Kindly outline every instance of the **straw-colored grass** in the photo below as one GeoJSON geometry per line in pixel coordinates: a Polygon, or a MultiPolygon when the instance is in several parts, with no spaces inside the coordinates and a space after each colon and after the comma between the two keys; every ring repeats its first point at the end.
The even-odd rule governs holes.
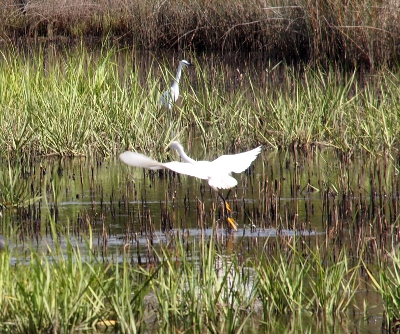
{"type": "Polygon", "coordinates": [[[60,0],[43,1],[39,0],[17,2],[10,0],[1,0],[0,5],[0,34],[5,39],[32,38],[36,40],[40,37],[50,38],[61,37],[74,38],[95,37],[103,39],[111,37],[117,41],[122,41],[145,49],[178,48],[194,48],[198,50],[262,50],[270,57],[278,59],[311,61],[315,62],[338,61],[354,66],[361,65],[368,68],[385,64],[394,64],[399,54],[399,4],[393,0],[387,0],[374,4],[369,1],[298,1],[276,0],[266,3],[260,0],[222,1],[185,0],[163,1],[132,1],[122,0],[112,1],[106,0],[88,1],[76,0],[67,2],[60,0]]]}

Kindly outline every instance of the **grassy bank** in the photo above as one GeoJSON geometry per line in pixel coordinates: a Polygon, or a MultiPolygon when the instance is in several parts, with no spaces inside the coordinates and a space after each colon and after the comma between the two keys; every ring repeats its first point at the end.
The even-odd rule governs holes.
{"type": "Polygon", "coordinates": [[[6,158],[24,154],[31,156],[42,155],[76,156],[91,154],[114,157],[127,148],[153,152],[154,156],[161,155],[173,136],[183,141],[194,134],[203,145],[212,144],[225,151],[248,148],[261,143],[266,148],[300,147],[307,150],[314,145],[330,147],[348,155],[358,151],[395,157],[400,148],[400,113],[400,81],[398,72],[383,70],[369,77],[356,72],[344,73],[337,69],[324,70],[318,67],[298,69],[279,64],[258,74],[248,65],[238,80],[237,72],[219,60],[192,55],[195,67],[186,71],[182,85],[181,98],[171,115],[158,107],[160,92],[169,86],[176,65],[153,62],[142,63],[129,52],[110,49],[91,52],[80,46],[77,50],[58,53],[46,48],[27,56],[10,50],[3,54],[0,61],[0,143],[3,148],[1,155],[6,158]]]}
{"type": "Polygon", "coordinates": [[[104,39],[110,37],[114,40],[130,44],[146,49],[165,49],[190,48],[200,50],[262,50],[269,57],[291,61],[333,62],[337,61],[356,66],[360,65],[369,68],[384,64],[394,64],[398,58],[400,41],[399,6],[396,1],[388,0],[373,3],[369,1],[295,1],[275,0],[267,4],[263,1],[213,1],[191,0],[161,1],[138,1],[116,0],[84,1],[76,0],[66,3],[60,0],[42,1],[24,1],[0,0],[0,34],[4,40],[24,38],[53,38],[57,37],[76,38],[91,37],[104,39]]]}

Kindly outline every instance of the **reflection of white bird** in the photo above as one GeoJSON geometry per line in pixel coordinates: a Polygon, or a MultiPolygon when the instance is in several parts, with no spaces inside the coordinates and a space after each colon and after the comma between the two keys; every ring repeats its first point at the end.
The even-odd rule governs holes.
{"type": "Polygon", "coordinates": [[[160,105],[165,108],[172,110],[172,107],[174,103],[178,100],[179,96],[179,83],[181,76],[181,74],[183,67],[187,66],[191,66],[192,64],[185,60],[181,60],[179,63],[178,69],[174,80],[169,90],[167,90],[161,95],[160,100],[160,105]]]}
{"type": "MultiPolygon", "coordinates": [[[[250,165],[257,157],[261,151],[261,146],[249,151],[232,155],[223,155],[212,161],[197,161],[187,156],[183,149],[182,145],[175,141],[170,143],[170,148],[177,150],[180,156],[186,162],[181,162],[175,161],[163,163],[154,160],[142,154],[129,151],[120,154],[121,161],[128,165],[139,167],[148,168],[153,170],[166,168],[181,174],[184,174],[207,180],[210,186],[217,191],[219,195],[223,200],[228,211],[231,211],[223,196],[218,192],[218,189],[228,189],[237,185],[237,180],[231,176],[231,172],[240,173],[247,169],[250,165]]],[[[227,219],[232,226],[236,231],[236,227],[232,218],[227,219]]]]}

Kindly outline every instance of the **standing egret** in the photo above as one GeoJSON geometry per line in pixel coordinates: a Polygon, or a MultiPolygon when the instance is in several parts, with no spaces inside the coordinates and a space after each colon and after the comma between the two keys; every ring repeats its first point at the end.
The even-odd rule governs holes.
{"type": "Polygon", "coordinates": [[[173,104],[178,100],[179,96],[179,82],[181,77],[182,69],[187,66],[191,66],[193,65],[189,62],[185,60],[181,60],[179,63],[178,69],[174,80],[169,90],[167,90],[161,95],[160,100],[160,105],[165,108],[166,108],[171,111],[172,109],[173,104]]]}
{"type": "MultiPolygon", "coordinates": [[[[118,157],[126,164],[132,166],[146,168],[153,170],[160,169],[169,169],[175,172],[188,175],[207,180],[210,187],[214,189],[222,199],[228,212],[232,211],[222,195],[219,193],[218,189],[229,189],[237,185],[237,180],[231,176],[231,172],[240,173],[247,169],[250,165],[257,157],[261,151],[261,146],[249,151],[232,155],[223,155],[212,161],[197,161],[191,158],[185,153],[181,144],[176,141],[171,141],[170,148],[177,150],[180,156],[186,162],[181,162],[175,161],[163,163],[154,160],[142,154],[129,151],[124,152],[118,157]]],[[[228,216],[228,221],[235,230],[237,229],[233,219],[228,216]]]]}

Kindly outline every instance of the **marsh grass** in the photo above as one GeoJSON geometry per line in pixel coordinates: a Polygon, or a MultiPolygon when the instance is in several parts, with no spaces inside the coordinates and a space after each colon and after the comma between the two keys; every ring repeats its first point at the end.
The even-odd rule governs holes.
{"type": "Polygon", "coordinates": [[[122,333],[132,333],[139,332],[144,323],[143,297],[148,291],[147,277],[153,278],[151,272],[147,273],[143,270],[129,267],[128,260],[121,263],[101,264],[91,251],[93,239],[89,236],[87,243],[88,250],[83,256],[78,245],[72,244],[66,235],[66,248],[61,248],[57,238],[56,225],[51,221],[54,238],[54,244],[48,245],[47,254],[42,254],[31,248],[27,260],[17,260],[16,266],[11,266],[11,252],[4,252],[0,254],[1,273],[0,278],[2,284],[0,293],[3,312],[1,314],[2,322],[1,326],[2,330],[23,333],[61,332],[103,330],[117,326],[122,333]]]}
{"type": "Polygon", "coordinates": [[[97,319],[108,316],[104,312],[104,297],[105,287],[110,283],[104,275],[105,271],[103,267],[91,261],[84,261],[78,248],[68,244],[67,252],[63,253],[56,242],[55,247],[46,257],[31,250],[30,254],[29,263],[22,263],[13,268],[9,265],[10,259],[8,254],[2,254],[3,266],[9,267],[2,274],[3,280],[2,293],[5,306],[3,316],[2,328],[20,332],[29,332],[36,333],[48,331],[86,330],[92,328],[97,319]]]}
{"type": "Polygon", "coordinates": [[[346,250],[344,247],[338,255],[330,254],[325,258],[322,251],[317,248],[311,252],[311,256],[313,264],[313,270],[311,271],[310,280],[311,297],[309,298],[312,310],[316,312],[320,312],[324,314],[343,314],[351,305],[358,290],[357,272],[360,266],[359,262],[355,267],[350,267],[351,261],[346,254],[346,250]]]}
{"type": "Polygon", "coordinates": [[[271,81],[252,76],[254,69],[250,67],[241,74],[217,59],[194,58],[195,67],[184,71],[181,98],[170,114],[158,108],[159,93],[169,87],[171,74],[176,70],[153,61],[148,67],[142,66],[127,50],[101,49],[94,52],[82,47],[63,52],[56,57],[48,49],[41,49],[28,59],[12,50],[4,54],[0,66],[1,87],[0,92],[0,118],[5,130],[0,135],[0,142],[5,149],[2,154],[4,158],[20,155],[42,155],[75,156],[99,154],[103,156],[116,156],[124,149],[138,149],[144,152],[154,151],[154,157],[165,158],[165,149],[172,138],[183,140],[189,137],[201,138],[202,146],[216,145],[216,150],[233,151],[251,147],[259,143],[276,149],[294,147],[307,150],[314,146],[328,146],[347,154],[362,151],[375,155],[394,157],[399,149],[398,73],[385,70],[376,73],[372,79],[361,78],[357,72],[345,73],[336,68],[327,69],[306,67],[299,72],[283,64],[273,65],[269,70],[271,81]],[[278,78],[274,72],[279,70],[282,75],[278,78]]]}
{"type": "Polygon", "coordinates": [[[161,256],[162,260],[157,279],[150,282],[158,302],[160,315],[164,329],[169,328],[188,328],[194,332],[200,332],[204,327],[213,332],[225,332],[242,331],[247,321],[251,316],[254,302],[256,296],[251,287],[251,282],[247,273],[243,274],[235,258],[225,257],[215,251],[214,239],[207,241],[202,240],[199,244],[193,243],[187,246],[180,241],[177,241],[174,254],[167,249],[162,250],[161,256]]]}
{"type": "Polygon", "coordinates": [[[382,258],[378,259],[377,263],[371,264],[363,262],[363,264],[371,281],[371,285],[379,294],[382,298],[383,304],[385,310],[384,315],[384,326],[388,332],[396,332],[397,324],[400,318],[400,295],[399,291],[400,281],[400,258],[398,254],[398,247],[393,247],[393,251],[388,253],[386,259],[382,258]]]}
{"type": "Polygon", "coordinates": [[[264,314],[265,320],[273,314],[283,315],[288,313],[296,315],[306,312],[325,315],[344,314],[351,304],[358,289],[356,276],[358,265],[352,268],[349,267],[349,260],[344,249],[336,256],[328,250],[322,248],[317,244],[311,248],[304,248],[304,240],[295,237],[291,240],[279,239],[273,242],[277,250],[273,252],[273,255],[263,252],[252,266],[255,271],[255,283],[264,314]]]}
{"type": "Polygon", "coordinates": [[[42,197],[40,188],[36,187],[37,182],[40,178],[40,171],[33,175],[25,175],[23,172],[23,167],[19,164],[12,166],[10,161],[8,161],[8,168],[4,169],[0,172],[0,204],[3,210],[7,209],[11,209],[19,207],[24,207],[39,201],[42,197]]]}

